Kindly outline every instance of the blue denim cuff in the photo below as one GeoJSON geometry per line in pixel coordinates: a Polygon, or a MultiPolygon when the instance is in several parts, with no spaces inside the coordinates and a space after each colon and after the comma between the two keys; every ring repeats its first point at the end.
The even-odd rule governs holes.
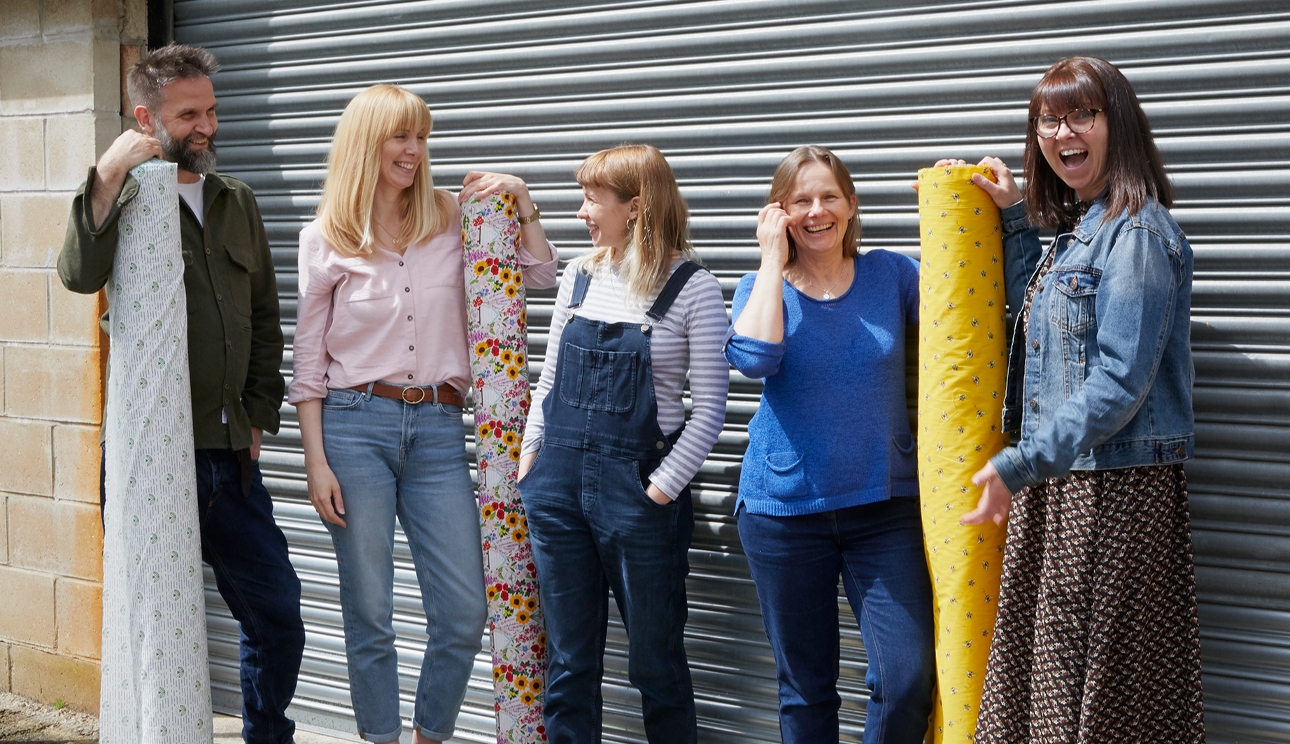
{"type": "Polygon", "coordinates": [[[1031,227],[1026,218],[1024,201],[1020,201],[1001,210],[1001,219],[1004,236],[1024,231],[1031,227]]]}
{"type": "Polygon", "coordinates": [[[1026,471],[1019,452],[1016,447],[1007,447],[994,456],[990,461],[1009,492],[1015,495],[1018,491],[1034,483],[1026,471]]]}

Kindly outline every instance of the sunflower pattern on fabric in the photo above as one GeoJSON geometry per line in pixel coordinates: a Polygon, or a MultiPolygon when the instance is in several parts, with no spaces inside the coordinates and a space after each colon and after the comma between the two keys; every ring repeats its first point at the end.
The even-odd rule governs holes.
{"type": "Polygon", "coordinates": [[[526,517],[515,485],[522,435],[530,404],[526,332],[525,294],[518,255],[519,235],[514,196],[503,194],[472,201],[462,208],[464,257],[471,367],[474,381],[474,418],[479,496],[493,668],[498,744],[528,744],[546,741],[542,702],[546,678],[545,635],[526,517]]]}
{"type": "Polygon", "coordinates": [[[993,174],[981,165],[926,168],[919,172],[919,205],[921,248],[917,456],[926,551],[934,592],[937,686],[931,729],[933,743],[973,742],[995,617],[1006,529],[992,524],[961,526],[959,516],[975,508],[981,494],[970,478],[1008,443],[1001,424],[1007,357],[1001,214],[988,195],[970,180],[973,173],[993,174]]]}

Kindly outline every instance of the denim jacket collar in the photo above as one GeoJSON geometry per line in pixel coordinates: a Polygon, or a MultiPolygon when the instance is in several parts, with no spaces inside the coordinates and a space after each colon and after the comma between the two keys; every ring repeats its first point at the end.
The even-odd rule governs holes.
{"type": "Polygon", "coordinates": [[[1070,232],[1082,243],[1091,243],[1096,235],[1104,226],[1106,207],[1105,194],[1102,194],[1089,208],[1083,217],[1070,232]]]}

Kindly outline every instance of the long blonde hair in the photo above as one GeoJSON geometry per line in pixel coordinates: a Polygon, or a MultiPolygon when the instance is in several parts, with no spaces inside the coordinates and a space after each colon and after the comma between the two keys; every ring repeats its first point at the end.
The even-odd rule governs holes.
{"type": "MultiPolygon", "coordinates": [[[[430,133],[432,120],[428,107],[420,97],[404,88],[388,84],[378,84],[359,93],[347,105],[338,123],[328,158],[327,174],[317,214],[323,235],[339,254],[352,257],[372,255],[375,244],[372,219],[373,202],[380,171],[382,146],[387,139],[400,130],[430,133]]],[[[406,202],[399,237],[406,246],[420,242],[448,228],[450,194],[434,189],[427,155],[418,165],[412,185],[405,193],[406,202]]]]}
{"type": "MultiPolygon", "coordinates": [[[[638,217],[630,223],[631,243],[624,248],[618,271],[623,285],[632,299],[642,303],[659,289],[668,275],[674,252],[678,251],[687,258],[695,259],[688,237],[688,209],[679,191],[673,171],[660,151],[653,146],[625,144],[596,153],[579,165],[573,176],[583,188],[602,188],[613,192],[621,203],[639,197],[638,217]]],[[[594,250],[585,260],[583,265],[591,274],[613,261],[612,247],[606,246],[594,250]]]]}

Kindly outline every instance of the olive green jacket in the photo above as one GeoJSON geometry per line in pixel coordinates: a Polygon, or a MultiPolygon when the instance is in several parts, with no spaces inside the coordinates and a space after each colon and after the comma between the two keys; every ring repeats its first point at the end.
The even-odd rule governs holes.
{"type": "MultiPolygon", "coordinates": [[[[284,354],[275,273],[263,223],[251,188],[235,178],[213,172],[207,174],[203,188],[204,226],[180,199],[182,249],[187,307],[188,346],[195,448],[244,450],[252,445],[251,426],[277,433],[285,382],[279,368],[284,354]]],[[[138,182],[129,175],[111,212],[97,231],[93,227],[92,203],[87,195],[97,171],[91,166],[87,180],[74,199],[64,245],[58,261],[58,273],[66,288],[85,295],[102,289],[112,273],[121,207],[138,194],[138,182]]]]}

